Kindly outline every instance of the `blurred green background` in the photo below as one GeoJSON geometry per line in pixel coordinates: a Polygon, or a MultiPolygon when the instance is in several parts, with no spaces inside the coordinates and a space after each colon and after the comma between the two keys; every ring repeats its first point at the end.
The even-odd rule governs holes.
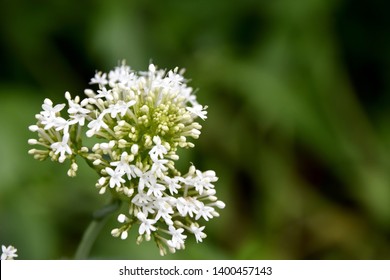
{"type": "MultiPolygon", "coordinates": [[[[27,139],[36,136],[26,128],[35,122],[34,115],[39,112],[43,98],[48,97],[57,103],[63,103],[65,90],[80,96],[96,70],[109,71],[123,59],[136,70],[146,70],[150,61],[162,68],[184,67],[192,87],[198,88],[198,102],[209,106],[209,116],[194,149],[184,152],[180,164],[186,169],[191,161],[201,170],[214,169],[220,179],[216,185],[217,193],[227,206],[221,213],[221,217],[206,223],[207,238],[200,245],[188,240],[186,249],[164,259],[390,259],[390,32],[389,1],[336,0],[211,1],[136,1],[0,0],[0,158],[0,244],[17,246],[20,259],[67,259],[72,257],[83,232],[90,220],[92,212],[105,203],[105,197],[99,195],[94,187],[97,176],[82,163],[77,178],[66,177],[68,166],[48,161],[40,163],[28,155],[27,139]]],[[[101,233],[91,254],[93,259],[160,259],[158,251],[153,242],[135,245],[135,231],[126,241],[112,238],[109,232],[116,222],[114,217],[101,233]]]]}

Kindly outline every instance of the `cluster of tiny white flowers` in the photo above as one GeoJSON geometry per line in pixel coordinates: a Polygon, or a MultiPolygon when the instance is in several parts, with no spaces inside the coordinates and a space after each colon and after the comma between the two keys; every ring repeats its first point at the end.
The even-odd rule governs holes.
{"type": "Polygon", "coordinates": [[[17,250],[15,247],[11,246],[11,245],[7,247],[4,245],[2,245],[2,249],[1,260],[15,260],[13,259],[19,256],[16,254],[17,250]]]}
{"type": "Polygon", "coordinates": [[[174,252],[179,249],[183,249],[188,233],[193,234],[197,242],[201,242],[206,236],[204,229],[199,223],[201,219],[206,220],[219,216],[217,210],[225,207],[224,203],[216,198],[214,184],[218,179],[214,171],[201,171],[190,165],[188,173],[182,174],[175,167],[175,161],[179,159],[177,152],[178,148],[191,148],[195,145],[189,140],[199,138],[201,126],[195,119],[199,118],[203,120],[207,118],[207,107],[198,103],[192,88],[187,86],[187,81],[177,68],[169,71],[159,70],[151,63],[147,72],[134,72],[124,63],[108,73],[97,72],[90,83],[98,86],[98,91],[86,89],[84,93],[87,97],[81,100],[77,95],[73,100],[69,92],[64,93],[68,102],[67,119],[61,114],[66,104],[53,105],[51,100],[45,99],[40,113],[36,115],[37,124],[29,127],[31,131],[38,133],[38,139],[29,139],[31,145],[40,145],[43,149],[33,149],[28,152],[39,160],[49,159],[63,163],[67,158],[70,162],[69,176],[75,176],[78,168],[75,156],[81,156],[100,176],[96,184],[100,194],[104,194],[108,190],[112,195],[128,204],[128,212],[119,214],[117,219],[121,226],[111,231],[113,236],[126,239],[130,228],[134,225],[138,225],[138,243],[153,237],[162,255],[169,251],[174,252]],[[82,139],[84,134],[89,138],[93,137],[99,140],[91,147],[84,146],[82,139]]]}

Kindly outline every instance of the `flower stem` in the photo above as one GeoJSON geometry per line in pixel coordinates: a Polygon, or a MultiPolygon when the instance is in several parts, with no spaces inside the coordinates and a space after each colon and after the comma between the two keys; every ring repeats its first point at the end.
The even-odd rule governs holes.
{"type": "Polygon", "coordinates": [[[89,225],[84,233],[81,241],[76,251],[74,259],[79,260],[87,259],[89,255],[91,249],[97,237],[112,213],[119,209],[120,205],[120,200],[112,199],[107,205],[100,209],[94,212],[93,219],[89,225]]]}

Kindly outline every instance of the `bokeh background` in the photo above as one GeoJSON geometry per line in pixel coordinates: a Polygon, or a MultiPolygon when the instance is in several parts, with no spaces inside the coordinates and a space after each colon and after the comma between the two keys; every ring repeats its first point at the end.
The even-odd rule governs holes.
{"type": "MultiPolygon", "coordinates": [[[[185,170],[191,161],[201,170],[214,169],[220,178],[216,186],[218,195],[227,205],[220,217],[207,223],[207,237],[201,245],[189,240],[186,249],[164,259],[390,259],[390,31],[389,2],[376,0],[312,0],[234,1],[212,0],[187,1],[61,0],[0,0],[0,243],[18,247],[19,259],[71,259],[78,243],[91,218],[91,213],[105,203],[105,197],[98,195],[94,187],[97,176],[82,163],[77,178],[66,177],[68,166],[48,161],[38,162],[28,155],[27,139],[35,136],[27,130],[45,97],[63,104],[65,90],[82,96],[96,70],[109,71],[123,59],[136,70],[145,70],[150,60],[161,68],[184,67],[191,86],[198,89],[198,101],[209,106],[209,114],[195,148],[184,152],[180,163],[185,170]]],[[[125,241],[110,237],[110,230],[116,223],[114,216],[100,234],[91,254],[93,259],[161,259],[154,242],[135,245],[135,233],[125,241]]]]}

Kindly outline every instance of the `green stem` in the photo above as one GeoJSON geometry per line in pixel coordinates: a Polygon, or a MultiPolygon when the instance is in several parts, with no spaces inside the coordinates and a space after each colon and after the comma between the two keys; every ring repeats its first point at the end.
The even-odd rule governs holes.
{"type": "Polygon", "coordinates": [[[93,219],[84,233],[81,241],[76,251],[74,259],[79,260],[83,260],[88,258],[91,249],[97,237],[112,213],[119,209],[120,205],[120,201],[116,199],[112,199],[109,204],[98,210],[93,214],[93,219]]]}

